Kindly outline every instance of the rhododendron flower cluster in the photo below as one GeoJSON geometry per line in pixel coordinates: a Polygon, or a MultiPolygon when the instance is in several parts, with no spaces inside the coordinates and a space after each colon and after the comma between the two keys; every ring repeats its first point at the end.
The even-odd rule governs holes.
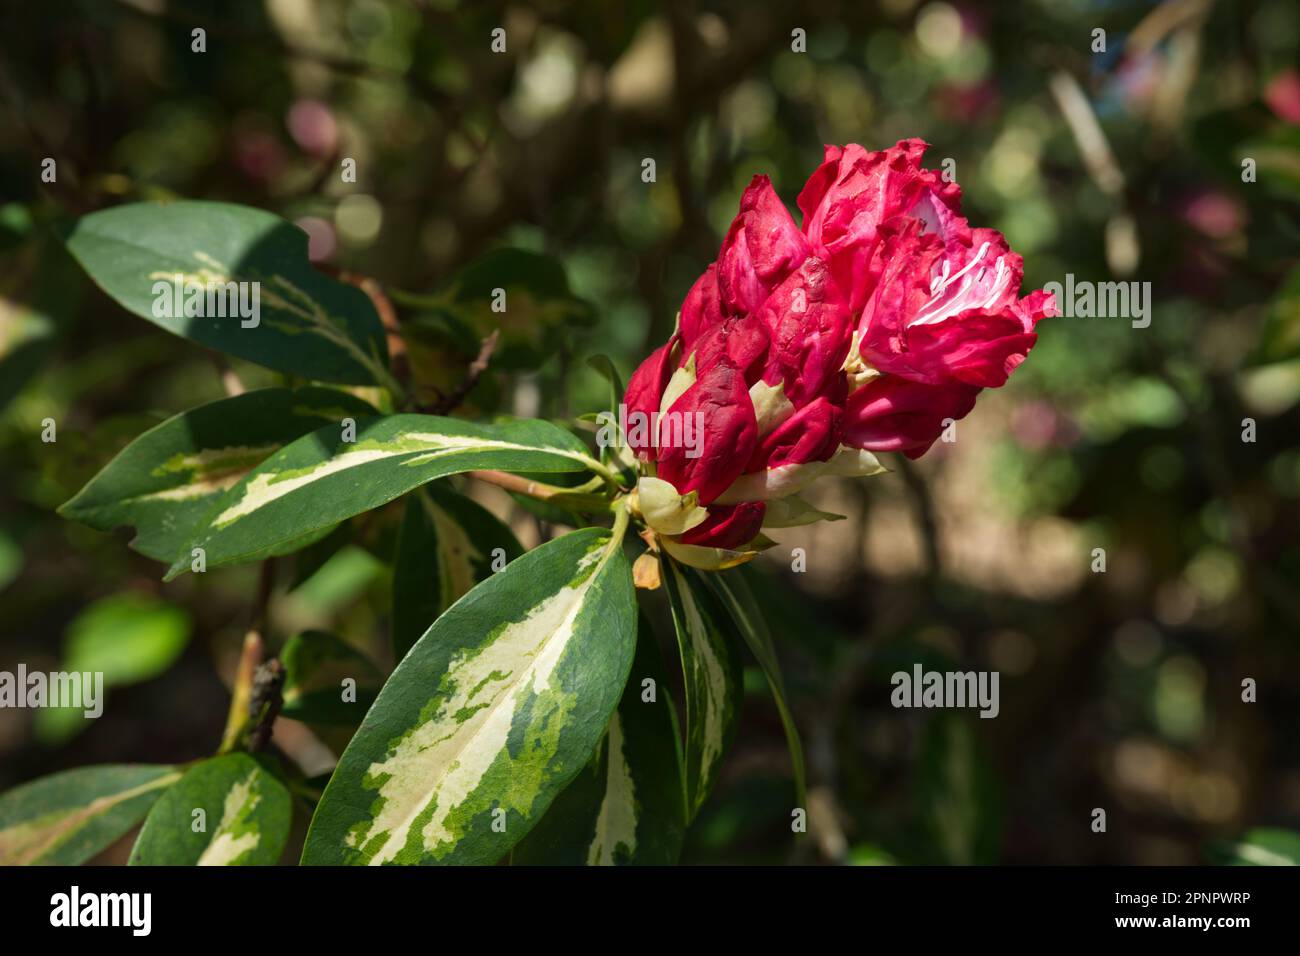
{"type": "Polygon", "coordinates": [[[1033,347],[1037,320],[1056,312],[1052,296],[1040,290],[1021,298],[1022,260],[995,230],[971,227],[960,213],[960,187],[920,164],[927,144],[912,138],[883,151],[831,146],[797,198],[803,226],[797,225],[765,175],[753,178],[718,255],[686,295],[675,332],[634,372],[625,397],[627,416],[657,423],[626,438],[642,467],[635,505],[666,551],[700,567],[724,567],[751,557],[765,542],[761,530],[823,519],[798,493],[822,474],[867,475],[884,471],[872,452],[901,452],[914,459],[929,449],[945,426],[969,413],[981,388],[1000,387],[1033,347]],[[703,426],[698,448],[668,440],[661,422],[691,416],[703,426]]]}

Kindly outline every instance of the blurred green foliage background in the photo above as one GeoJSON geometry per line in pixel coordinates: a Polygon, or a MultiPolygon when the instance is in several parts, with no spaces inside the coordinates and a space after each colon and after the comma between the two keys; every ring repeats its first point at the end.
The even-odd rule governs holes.
{"type": "MultiPolygon", "coordinates": [[[[757,670],[725,779],[690,835],[686,862],[1191,863],[1232,859],[1248,830],[1300,827],[1300,81],[1300,8],[1291,0],[941,2],[478,2],[81,0],[62,4],[6,4],[0,43],[0,669],[103,665],[110,688],[105,716],[95,723],[0,710],[0,788],[87,762],[186,760],[220,739],[230,672],[258,585],[254,567],[160,582],[161,568],[125,548],[131,534],[101,535],[53,513],[131,438],[177,411],[224,395],[223,380],[268,385],[272,373],[237,362],[231,367],[127,314],[89,284],[52,237],[58,222],[109,204],[175,195],[267,208],[304,226],[320,268],[374,280],[395,306],[403,363],[428,402],[456,387],[494,318],[472,290],[506,270],[537,294],[512,315],[495,358],[462,411],[571,416],[603,407],[605,384],[583,359],[604,351],[626,376],[669,333],[682,295],[715,253],[750,176],[766,172],[789,205],[830,142],[882,148],[907,135],[931,141],[930,166],[952,159],[971,222],[1001,229],[1026,262],[1026,288],[1075,279],[1151,282],[1151,327],[1116,319],[1049,319],[1026,365],[917,465],[891,459],[889,476],[828,487],[818,504],[851,520],[789,532],[757,563],[809,758],[815,826],[804,841],[789,834],[790,779],[779,721],[757,670]],[[1001,672],[1001,715],[995,720],[892,709],[889,675],[914,664],[1001,672]],[[40,183],[43,158],[57,160],[57,183],[40,183]],[[1093,808],[1107,810],[1107,833],[1091,832],[1093,808]],[[57,444],[40,441],[44,419],[57,421],[57,444]],[[1257,681],[1257,702],[1242,702],[1243,679],[1257,681]],[[494,28],[506,29],[506,52],[490,49],[494,28]],[[794,547],[806,550],[807,571],[792,571],[794,547]]],[[[356,544],[284,567],[270,607],[273,635],[322,626],[382,655],[393,512],[365,526],[356,544]]],[[[328,743],[283,720],[275,742],[305,767],[329,767],[328,743]]],[[[488,498],[529,545],[554,529],[504,497],[488,498]]],[[[1297,855],[1294,836],[1263,831],[1246,856],[1297,855]]]]}

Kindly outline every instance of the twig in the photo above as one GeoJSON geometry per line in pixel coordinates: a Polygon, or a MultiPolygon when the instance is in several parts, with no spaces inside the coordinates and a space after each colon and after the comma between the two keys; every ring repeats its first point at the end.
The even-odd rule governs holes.
{"type": "Polygon", "coordinates": [[[235,749],[251,724],[253,729],[248,738],[249,749],[259,749],[268,739],[270,725],[279,711],[278,692],[279,684],[268,685],[269,676],[278,671],[282,684],[283,668],[278,659],[262,664],[265,648],[264,638],[270,598],[274,583],[274,558],[267,558],[260,566],[258,587],[232,689],[232,695],[226,726],[218,753],[222,755],[235,749]],[[267,696],[274,690],[274,702],[267,696]],[[263,734],[255,740],[253,735],[263,734]]]}
{"type": "Polygon", "coordinates": [[[220,353],[212,351],[209,355],[216,370],[224,390],[228,396],[233,397],[242,394],[247,390],[242,381],[220,353]]]}
{"type": "Polygon", "coordinates": [[[247,725],[249,704],[251,700],[253,683],[263,655],[264,645],[260,634],[255,630],[250,630],[245,636],[232,687],[232,695],[226,725],[218,754],[225,754],[234,750],[244,729],[247,725]]]}
{"type": "Polygon", "coordinates": [[[1105,134],[1085,94],[1076,79],[1065,70],[1056,70],[1049,79],[1049,88],[1077,145],[1087,171],[1102,192],[1118,200],[1122,195],[1125,179],[1105,134]]]}
{"type": "Polygon", "coordinates": [[[1098,118],[1082,88],[1074,77],[1063,69],[1057,69],[1049,79],[1049,88],[1075,140],[1086,169],[1098,188],[1114,202],[1115,206],[1107,222],[1105,247],[1107,263],[1112,272],[1121,275],[1131,274],[1137,267],[1140,257],[1140,246],[1135,219],[1130,211],[1126,195],[1126,180],[1098,118]]]}
{"type": "Polygon", "coordinates": [[[262,563],[259,569],[259,580],[257,593],[250,617],[249,631],[261,635],[265,633],[271,593],[274,585],[275,571],[275,558],[267,558],[262,563]]]}
{"type": "Polygon", "coordinates": [[[573,487],[554,486],[521,476],[495,470],[469,471],[470,477],[537,500],[551,502],[560,506],[588,512],[603,512],[609,508],[610,503],[608,497],[590,492],[605,483],[604,478],[596,478],[584,485],[573,487]]]}
{"type": "Polygon", "coordinates": [[[247,741],[247,748],[250,753],[259,752],[269,742],[275,720],[279,714],[283,701],[281,693],[285,677],[285,668],[279,659],[272,659],[259,667],[254,678],[248,706],[248,721],[251,726],[247,741]]]}
{"type": "Polygon", "coordinates": [[[486,370],[497,345],[499,337],[499,330],[493,330],[482,342],[478,355],[470,364],[465,377],[457,387],[428,408],[429,413],[436,415],[446,415],[459,406],[465,398],[470,393],[486,370]]]}

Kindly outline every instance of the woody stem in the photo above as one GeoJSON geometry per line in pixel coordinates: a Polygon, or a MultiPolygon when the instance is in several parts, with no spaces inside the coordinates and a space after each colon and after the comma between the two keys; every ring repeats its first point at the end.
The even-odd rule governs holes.
{"type": "Polygon", "coordinates": [[[248,706],[251,698],[254,677],[264,653],[264,643],[258,629],[250,629],[245,637],[232,688],[232,695],[226,727],[218,754],[227,754],[235,749],[248,722],[248,706]]]}
{"type": "Polygon", "coordinates": [[[555,486],[521,476],[499,471],[484,470],[468,472],[470,477],[502,488],[508,491],[543,501],[552,501],[557,504],[585,511],[602,512],[609,508],[609,500],[606,496],[592,493],[606,483],[603,478],[598,477],[583,485],[574,487],[555,486]]]}

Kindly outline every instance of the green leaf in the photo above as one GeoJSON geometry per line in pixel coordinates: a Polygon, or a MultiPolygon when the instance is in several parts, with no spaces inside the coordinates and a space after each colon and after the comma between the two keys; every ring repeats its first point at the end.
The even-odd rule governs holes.
{"type": "Polygon", "coordinates": [[[292,577],[288,585],[288,590],[293,591],[309,582],[341,552],[351,543],[353,535],[351,526],[345,522],[335,526],[324,535],[297,552],[295,557],[292,577]]]}
{"type": "Polygon", "coordinates": [[[307,580],[295,589],[295,596],[310,613],[317,616],[329,616],[355,601],[368,591],[379,592],[388,572],[387,564],[369,551],[356,545],[347,544],[332,556],[307,580]]]}
{"type": "Polygon", "coordinates": [[[802,747],[797,727],[788,704],[784,681],[774,643],[764,615],[746,579],[752,572],[747,568],[739,568],[729,572],[713,574],[708,578],[735,627],[743,638],[762,670],[775,701],[787,741],[795,784],[797,805],[807,808],[806,775],[802,747]]]}
{"type": "Polygon", "coordinates": [[[859,843],[849,849],[845,863],[851,866],[891,866],[898,865],[897,859],[889,852],[881,847],[871,843],[859,843]]]}
{"type": "Polygon", "coordinates": [[[1290,122],[1271,124],[1234,144],[1233,153],[1225,168],[1239,171],[1242,157],[1254,157],[1258,160],[1257,173],[1258,187],[1251,185],[1251,191],[1259,187],[1263,195],[1256,200],[1262,205],[1293,204],[1300,200],[1300,173],[1296,159],[1300,152],[1300,129],[1290,122]]]}
{"type": "Polygon", "coordinates": [[[13,201],[0,204],[0,250],[8,251],[20,245],[31,236],[36,226],[32,208],[24,202],[13,201]]]}
{"type": "Polygon", "coordinates": [[[380,671],[367,657],[335,636],[321,631],[305,631],[287,641],[279,657],[285,668],[281,715],[306,722],[333,725],[356,726],[377,695],[382,682],[380,671]],[[350,689],[354,693],[345,696],[344,680],[354,681],[350,689]]]}
{"type": "Polygon", "coordinates": [[[409,496],[397,544],[393,570],[393,606],[392,637],[395,660],[400,660],[435,619],[471,588],[494,573],[493,564],[501,568],[524,552],[512,532],[486,509],[440,482],[430,483],[409,496]]]}
{"type": "Polygon", "coordinates": [[[288,838],[291,816],[291,797],[284,785],[255,759],[244,753],[233,753],[203,761],[187,770],[177,783],[170,787],[150,810],[130,856],[129,865],[210,866],[251,865],[274,865],[282,853],[288,838]]]}
{"type": "Polygon", "coordinates": [[[1290,360],[1300,356],[1300,267],[1291,270],[1270,303],[1258,345],[1250,361],[1250,365],[1261,365],[1290,360]]]}
{"type": "Polygon", "coordinates": [[[933,847],[937,862],[953,865],[990,865],[997,862],[1001,838],[1001,804],[995,774],[981,752],[971,721],[961,715],[939,714],[928,721],[921,739],[915,802],[921,824],[933,847]]]}
{"type": "Polygon", "coordinates": [[[162,600],[145,594],[127,592],[102,599],[91,604],[76,617],[69,626],[66,636],[63,662],[69,670],[104,672],[107,685],[120,686],[153,679],[171,667],[187,645],[191,631],[191,621],[186,611],[162,600]]]}
{"type": "Polygon", "coordinates": [[[0,865],[77,865],[95,856],[141,821],[163,788],[180,779],[181,772],[165,765],[104,765],[69,770],[18,787],[0,796],[0,865]]]}
{"type": "Polygon", "coordinates": [[[1238,866],[1300,866],[1300,833],[1280,828],[1255,828],[1245,833],[1240,841],[1216,844],[1210,848],[1210,855],[1215,863],[1238,866]]]}
{"type": "MultiPolygon", "coordinates": [[[[191,635],[191,622],[187,611],[146,594],[127,592],[93,602],[72,621],[65,635],[60,671],[86,674],[103,673],[103,690],[153,679],[171,667],[184,651],[191,635]]],[[[47,707],[36,712],[34,724],[37,738],[47,744],[61,743],[86,726],[85,707],[47,707]]]]}
{"type": "MultiPolygon", "coordinates": [[[[555,472],[580,470],[593,464],[581,440],[560,428],[542,421],[522,420],[486,425],[427,415],[401,414],[358,422],[354,442],[346,441],[338,425],[327,426],[300,438],[273,455],[228,491],[199,529],[192,545],[204,548],[208,568],[246,561],[274,546],[384,504],[433,479],[476,469],[555,472]]],[[[190,552],[179,553],[167,576],[168,580],[190,567],[190,552]]]]}
{"type": "Polygon", "coordinates": [[[307,257],[308,237],[302,229],[268,212],[237,205],[200,201],[134,203],[93,213],[77,221],[66,238],[67,246],[96,284],[125,308],[175,334],[272,369],[322,381],[393,386],[388,370],[385,332],[371,301],[361,290],[312,270],[307,257]],[[179,274],[184,282],[257,282],[260,316],[256,326],[246,328],[240,315],[185,316],[163,306],[171,297],[170,285],[179,274]]]}
{"type": "Polygon", "coordinates": [[[590,759],[621,696],[635,651],[635,606],[630,567],[622,549],[619,535],[598,528],[578,531],[542,545],[477,586],[438,619],[398,665],[342,757],[313,817],[303,856],[303,864],[491,863],[500,859],[540,819],[556,796],[590,759]]]}
{"type": "Polygon", "coordinates": [[[616,367],[611,359],[602,353],[587,358],[587,364],[605,379],[609,387],[609,395],[607,409],[609,417],[595,416],[599,436],[603,432],[608,440],[599,442],[601,462],[619,469],[624,484],[631,485],[636,483],[636,461],[630,450],[623,443],[623,437],[617,425],[619,408],[623,394],[623,385],[616,367]]]}
{"type": "Polygon", "coordinates": [[[17,274],[0,289],[0,409],[4,408],[43,368],[54,352],[59,338],[77,311],[80,283],[75,280],[77,267],[63,249],[53,239],[44,239],[33,244],[31,250],[36,263],[30,289],[23,289],[23,302],[10,298],[9,287],[22,287],[17,274]]]}
{"type": "Polygon", "coordinates": [[[459,272],[442,292],[434,296],[430,313],[423,321],[446,321],[447,317],[472,330],[476,342],[496,330],[501,334],[493,359],[494,367],[532,370],[571,340],[571,328],[590,326],[595,318],[591,305],[572,294],[562,264],[552,257],[522,249],[504,248],[491,251],[459,272]],[[504,290],[504,302],[497,294],[497,290],[504,290]]]}
{"type": "Polygon", "coordinates": [[[607,355],[597,354],[587,358],[587,365],[599,374],[605,379],[609,387],[609,399],[606,409],[616,415],[623,393],[623,387],[621,378],[612,360],[607,355]]]}
{"type": "Polygon", "coordinates": [[[212,402],[174,416],[135,439],[58,512],[104,532],[125,524],[138,530],[132,547],[149,557],[170,562],[189,547],[195,529],[210,512],[221,495],[282,446],[331,422],[337,430],[343,418],[360,419],[376,414],[368,404],[344,392],[324,387],[307,387],[296,389],[268,388],[212,402]]]}
{"type": "Polygon", "coordinates": [[[512,863],[524,865],[668,865],[678,862],[686,829],[685,783],[675,714],[661,653],[645,618],[641,614],[635,660],[623,696],[593,759],[557,798],[540,823],[513,849],[512,863]]]}
{"type": "Polygon", "coordinates": [[[0,593],[9,586],[22,572],[25,562],[25,557],[22,549],[12,536],[0,528],[0,593]]]}
{"type": "Polygon", "coordinates": [[[663,555],[661,559],[664,585],[669,598],[682,663],[686,702],[686,772],[688,805],[692,819],[704,803],[717,780],[723,759],[736,731],[743,691],[741,663],[734,643],[727,638],[727,621],[720,606],[697,572],[663,555]]]}

